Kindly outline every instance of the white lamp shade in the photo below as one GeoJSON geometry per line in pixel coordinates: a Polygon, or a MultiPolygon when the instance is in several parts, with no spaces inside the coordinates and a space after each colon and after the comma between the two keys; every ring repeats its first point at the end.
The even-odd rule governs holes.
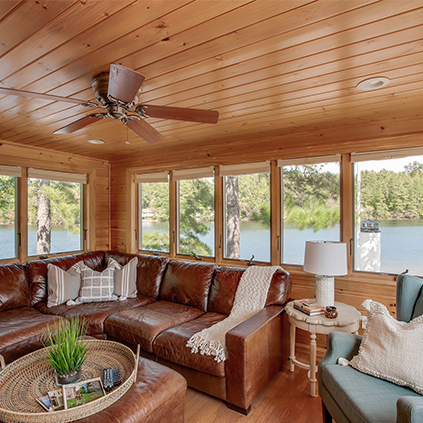
{"type": "Polygon", "coordinates": [[[305,253],[304,270],[306,272],[318,275],[337,276],[342,276],[347,274],[347,254],[346,243],[341,242],[321,241],[306,241],[305,253]]]}

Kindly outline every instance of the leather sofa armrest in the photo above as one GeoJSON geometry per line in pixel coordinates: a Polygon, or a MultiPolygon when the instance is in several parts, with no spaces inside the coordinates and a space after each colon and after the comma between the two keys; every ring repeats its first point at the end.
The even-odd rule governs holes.
{"type": "Polygon", "coordinates": [[[282,335],[284,308],[280,306],[269,306],[254,315],[228,332],[226,336],[227,358],[225,366],[226,376],[226,398],[229,406],[245,414],[248,413],[252,402],[264,388],[270,380],[280,369],[282,358],[282,335]]]}
{"type": "Polygon", "coordinates": [[[398,399],[397,404],[397,416],[396,423],[418,423],[423,421],[423,397],[410,397],[406,396],[398,399]]]}

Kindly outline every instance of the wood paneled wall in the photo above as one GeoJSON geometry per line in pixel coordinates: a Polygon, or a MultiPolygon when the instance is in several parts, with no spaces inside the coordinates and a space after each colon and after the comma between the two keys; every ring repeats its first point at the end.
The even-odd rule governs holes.
{"type": "MultiPolygon", "coordinates": [[[[87,173],[89,179],[88,190],[88,203],[87,212],[89,216],[88,224],[89,250],[104,250],[110,248],[110,228],[109,161],[102,160],[44,149],[25,146],[4,141],[0,141],[0,164],[25,167],[30,167],[55,171],[74,172],[87,173]]],[[[27,222],[22,222],[23,226],[27,222]]],[[[22,252],[26,254],[26,250],[22,252]]],[[[21,258],[25,260],[25,256],[21,258]]]]}

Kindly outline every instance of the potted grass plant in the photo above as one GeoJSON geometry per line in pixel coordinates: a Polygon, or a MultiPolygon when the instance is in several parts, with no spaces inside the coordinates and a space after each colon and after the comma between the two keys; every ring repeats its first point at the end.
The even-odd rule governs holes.
{"type": "Polygon", "coordinates": [[[80,377],[82,365],[86,359],[87,353],[86,345],[84,341],[87,331],[87,325],[84,319],[77,317],[67,321],[61,320],[57,323],[52,331],[48,329],[46,335],[47,340],[46,345],[50,347],[48,350],[48,359],[49,363],[55,370],[57,383],[60,385],[76,382],[80,377]]]}

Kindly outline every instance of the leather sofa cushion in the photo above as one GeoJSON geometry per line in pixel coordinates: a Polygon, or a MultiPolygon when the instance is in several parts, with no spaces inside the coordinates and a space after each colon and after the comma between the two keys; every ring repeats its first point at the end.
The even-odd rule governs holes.
{"type": "Polygon", "coordinates": [[[195,319],[204,313],[200,310],[189,306],[165,301],[157,301],[155,303],[114,314],[105,321],[105,330],[108,336],[133,345],[139,345],[143,350],[153,353],[153,341],[163,331],[180,324],[195,319]]]}
{"type": "Polygon", "coordinates": [[[35,307],[42,313],[61,316],[69,319],[76,316],[80,316],[85,318],[88,324],[87,335],[95,335],[104,334],[104,322],[111,314],[120,312],[124,310],[145,305],[155,301],[152,297],[138,296],[137,298],[133,298],[122,301],[98,302],[78,304],[79,305],[69,306],[63,304],[53,307],[48,308],[46,302],[38,303],[35,307]]]}
{"type": "Polygon", "coordinates": [[[349,366],[342,366],[335,364],[323,366],[321,375],[323,384],[350,421],[354,421],[378,423],[393,422],[397,413],[396,408],[397,401],[400,397],[407,396],[411,396],[422,397],[418,394],[409,388],[399,386],[387,381],[376,378],[362,373],[349,366]]]}
{"type": "Polygon", "coordinates": [[[31,305],[34,306],[39,303],[47,300],[47,265],[50,263],[55,265],[64,270],[67,270],[76,263],[82,260],[89,267],[94,270],[99,271],[103,270],[104,260],[104,252],[98,251],[100,252],[92,252],[73,255],[42,260],[38,260],[30,261],[24,264],[25,268],[27,272],[30,286],[31,298],[31,305]]]}
{"type": "Polygon", "coordinates": [[[215,264],[186,262],[178,261],[170,261],[165,272],[160,292],[160,299],[176,303],[188,305],[199,309],[203,311],[207,311],[207,303],[212,279],[216,268],[215,264]]]}
{"type": "Polygon", "coordinates": [[[137,272],[137,288],[138,294],[155,298],[158,298],[162,279],[169,260],[168,258],[164,257],[151,256],[138,254],[137,255],[133,254],[109,251],[105,253],[105,262],[107,263],[109,258],[112,258],[122,265],[126,265],[133,257],[138,257],[137,272]]]}
{"type": "Polygon", "coordinates": [[[5,265],[0,265],[0,312],[30,305],[30,294],[28,280],[24,267],[20,264],[9,264],[5,265]]]}
{"type": "Polygon", "coordinates": [[[178,373],[158,363],[141,357],[138,364],[138,370],[136,379],[131,387],[125,395],[117,401],[108,407],[88,417],[76,420],[77,423],[184,423],[184,403],[187,384],[185,379],[178,373]]]}
{"type": "MultiPolygon", "coordinates": [[[[215,274],[210,290],[210,295],[207,310],[218,313],[229,315],[232,308],[237,288],[245,268],[225,267],[217,267],[215,274]]],[[[273,276],[266,301],[266,307],[272,305],[283,305],[289,300],[290,278],[289,273],[283,270],[277,270],[273,276]]]]}
{"type": "Polygon", "coordinates": [[[153,349],[155,354],[159,357],[171,362],[215,376],[221,377],[225,377],[225,362],[218,363],[214,360],[214,356],[201,355],[200,353],[191,353],[191,349],[185,346],[192,335],[221,321],[228,316],[212,312],[208,312],[193,320],[179,325],[162,332],[153,342],[153,349]]]}
{"type": "Polygon", "coordinates": [[[31,307],[28,306],[0,312],[0,354],[3,355],[7,363],[8,363],[28,353],[36,350],[44,346],[43,342],[45,333],[48,327],[53,328],[54,322],[60,318],[56,316],[45,315],[31,307]]]}

